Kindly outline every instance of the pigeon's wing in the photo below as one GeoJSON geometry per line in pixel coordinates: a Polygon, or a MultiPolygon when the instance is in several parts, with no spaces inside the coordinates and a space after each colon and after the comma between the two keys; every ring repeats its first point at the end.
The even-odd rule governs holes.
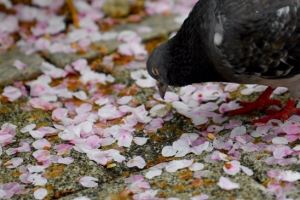
{"type": "Polygon", "coordinates": [[[293,76],[300,73],[300,17],[299,0],[229,0],[218,0],[215,13],[217,23],[216,23],[213,41],[215,48],[221,59],[223,66],[230,67],[236,74],[257,76],[265,78],[280,78],[293,76]]]}

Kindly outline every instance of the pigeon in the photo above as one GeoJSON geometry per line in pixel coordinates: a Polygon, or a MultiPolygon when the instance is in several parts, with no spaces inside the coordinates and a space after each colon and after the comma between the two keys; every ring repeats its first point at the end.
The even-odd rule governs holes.
{"type": "Polygon", "coordinates": [[[284,107],[279,111],[268,110],[271,116],[251,121],[255,123],[265,123],[272,119],[286,120],[292,114],[300,114],[300,109],[294,107],[300,95],[300,0],[199,0],[193,8],[174,37],[159,45],[150,55],[147,61],[147,68],[149,75],[156,79],[160,97],[164,97],[168,86],[184,86],[195,83],[212,82],[233,82],[243,84],[257,84],[269,86],[255,102],[241,102],[242,108],[230,111],[228,115],[238,115],[257,109],[266,109],[270,104],[281,105],[281,101],[269,98],[276,87],[287,87],[291,95],[284,107]]]}

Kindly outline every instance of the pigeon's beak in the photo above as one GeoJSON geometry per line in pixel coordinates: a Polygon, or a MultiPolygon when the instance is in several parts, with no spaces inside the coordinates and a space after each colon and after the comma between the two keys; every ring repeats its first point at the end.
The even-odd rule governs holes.
{"type": "Polygon", "coordinates": [[[157,81],[157,86],[159,90],[159,93],[162,99],[164,99],[165,94],[168,87],[169,86],[165,83],[159,78],[157,81]]]}

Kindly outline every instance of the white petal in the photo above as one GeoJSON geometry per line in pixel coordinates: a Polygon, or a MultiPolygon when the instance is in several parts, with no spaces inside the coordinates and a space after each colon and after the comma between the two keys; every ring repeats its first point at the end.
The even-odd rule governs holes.
{"type": "Polygon", "coordinates": [[[158,170],[151,170],[146,173],[145,177],[149,179],[152,179],[153,177],[160,176],[162,174],[162,170],[160,169],[156,169],[158,170]]]}
{"type": "Polygon", "coordinates": [[[272,139],[272,143],[275,144],[288,144],[288,140],[286,138],[282,137],[276,137],[272,139]]]}

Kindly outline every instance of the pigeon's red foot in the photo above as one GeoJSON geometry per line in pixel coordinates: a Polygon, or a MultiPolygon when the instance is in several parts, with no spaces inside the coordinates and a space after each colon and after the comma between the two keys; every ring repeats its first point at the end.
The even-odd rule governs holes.
{"type": "Polygon", "coordinates": [[[255,120],[252,121],[252,124],[259,123],[267,123],[269,120],[274,119],[278,119],[282,121],[284,121],[288,119],[291,115],[296,114],[300,114],[300,109],[293,106],[295,106],[296,100],[288,99],[288,100],[284,108],[283,107],[280,111],[276,111],[272,110],[267,111],[267,114],[271,114],[271,116],[255,120]]]}
{"type": "Polygon", "coordinates": [[[267,108],[266,107],[270,105],[274,105],[281,106],[281,104],[282,104],[280,100],[270,99],[270,97],[275,88],[269,87],[253,102],[240,102],[240,105],[245,107],[230,111],[228,114],[230,116],[238,115],[246,113],[251,111],[255,109],[263,110],[267,108]]]}

